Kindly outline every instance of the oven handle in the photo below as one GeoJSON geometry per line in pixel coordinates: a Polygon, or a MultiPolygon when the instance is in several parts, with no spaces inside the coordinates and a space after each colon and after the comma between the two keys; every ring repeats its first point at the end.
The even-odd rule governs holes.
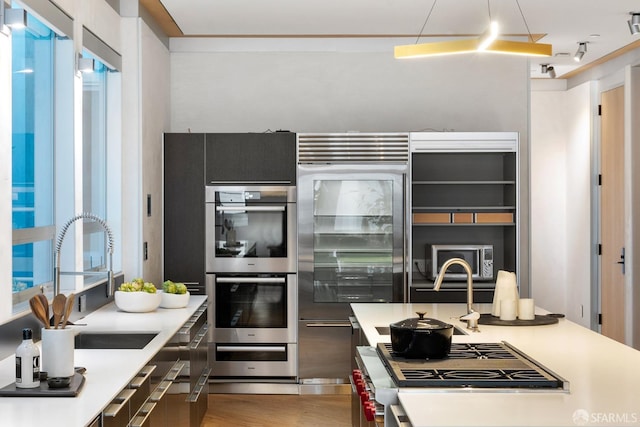
{"type": "Polygon", "coordinates": [[[349,322],[325,322],[320,321],[316,322],[310,322],[305,325],[307,327],[350,327],[353,325],[349,322]]]}
{"type": "Polygon", "coordinates": [[[216,351],[227,352],[251,352],[255,351],[270,352],[285,352],[287,347],[283,346],[238,346],[224,345],[220,345],[216,347],[216,351]]]}
{"type": "Polygon", "coordinates": [[[275,278],[263,277],[254,278],[246,277],[216,277],[216,282],[219,283],[285,283],[286,278],[282,277],[273,277],[275,278]]]}
{"type": "Polygon", "coordinates": [[[242,185],[256,186],[273,185],[286,185],[288,186],[292,184],[292,180],[270,181],[266,180],[262,181],[239,181],[232,180],[228,181],[210,181],[210,185],[226,185],[224,186],[231,185],[235,186],[242,185]]]}
{"type": "Polygon", "coordinates": [[[283,212],[286,210],[286,206],[282,205],[276,205],[274,206],[216,206],[216,211],[219,212],[279,212],[283,212]]]}

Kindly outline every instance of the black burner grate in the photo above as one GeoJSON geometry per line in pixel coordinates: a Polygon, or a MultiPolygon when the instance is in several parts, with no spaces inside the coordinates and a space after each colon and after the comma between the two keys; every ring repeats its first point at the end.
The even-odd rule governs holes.
{"type": "Polygon", "coordinates": [[[398,386],[403,387],[457,387],[492,388],[532,388],[563,389],[567,383],[509,344],[504,343],[482,343],[478,344],[460,343],[453,343],[448,358],[435,360],[417,359],[408,359],[394,355],[390,343],[379,343],[377,349],[387,369],[398,386]]]}

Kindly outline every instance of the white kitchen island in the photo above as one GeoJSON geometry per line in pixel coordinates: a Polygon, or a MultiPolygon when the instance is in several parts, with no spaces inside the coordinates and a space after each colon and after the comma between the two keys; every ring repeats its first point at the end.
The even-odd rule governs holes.
{"type": "MultiPolygon", "coordinates": [[[[569,391],[526,391],[511,389],[486,390],[470,389],[398,388],[397,394],[398,401],[413,427],[444,426],[621,426],[640,425],[640,352],[603,336],[565,319],[560,319],[557,324],[540,326],[497,326],[481,325],[478,333],[467,331],[469,335],[453,335],[453,342],[465,342],[478,343],[507,341],[569,382],[569,391]]],[[[466,304],[352,304],[352,309],[369,344],[374,347],[378,342],[390,342],[390,336],[377,333],[376,326],[386,326],[396,321],[416,316],[415,311],[427,311],[427,316],[446,321],[464,329],[466,324],[454,318],[466,313],[466,304]]],[[[491,313],[491,304],[474,304],[475,309],[482,313],[491,313]]],[[[537,309],[537,314],[545,313],[537,309]]]]}
{"type": "MultiPolygon", "coordinates": [[[[160,308],[150,313],[128,313],[119,311],[113,303],[108,304],[78,321],[87,326],[71,326],[81,332],[104,331],[117,332],[156,332],[159,334],[141,350],[75,350],[74,359],[75,366],[86,368],[85,382],[77,397],[0,397],[0,425],[15,427],[32,427],[36,426],[59,427],[82,427],[93,421],[116,396],[174,335],[206,299],[206,296],[191,296],[187,308],[167,309],[160,308]]],[[[13,355],[0,361],[0,388],[15,382],[15,360],[13,355]]]]}

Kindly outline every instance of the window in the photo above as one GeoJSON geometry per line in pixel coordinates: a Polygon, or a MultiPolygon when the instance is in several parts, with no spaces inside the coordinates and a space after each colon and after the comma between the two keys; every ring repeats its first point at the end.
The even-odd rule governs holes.
{"type": "MultiPolygon", "coordinates": [[[[83,57],[93,59],[94,63],[93,72],[82,72],[83,84],[83,107],[82,118],[83,140],[83,211],[92,213],[103,219],[107,218],[106,200],[107,196],[107,146],[106,142],[107,134],[107,83],[108,67],[84,50],[83,57]]],[[[107,268],[106,237],[102,227],[94,223],[85,223],[84,232],[84,255],[83,259],[84,271],[104,270],[107,268]]],[[[95,276],[87,276],[88,281],[94,281],[95,276]]]]}
{"type": "Polygon", "coordinates": [[[54,74],[57,37],[49,28],[32,16],[28,14],[28,26],[22,29],[14,29],[11,34],[12,52],[12,198],[13,254],[13,283],[14,305],[26,301],[34,290],[51,284],[53,272],[52,264],[53,242],[55,237],[54,214],[54,158],[53,154],[54,102],[54,74]]]}
{"type": "MultiPolygon", "coordinates": [[[[87,50],[82,55],[95,61],[94,73],[79,73],[77,67],[77,53],[74,41],[61,33],[74,34],[73,19],[49,2],[37,3],[35,13],[46,18],[51,24],[39,20],[28,12],[26,29],[13,29],[6,37],[11,50],[11,58],[0,55],[0,61],[8,67],[11,60],[11,79],[5,83],[12,93],[11,154],[11,184],[1,189],[4,198],[10,190],[12,199],[11,211],[2,220],[12,222],[12,253],[0,252],[0,261],[7,278],[10,269],[13,283],[11,308],[14,315],[29,310],[28,300],[37,292],[43,292],[52,298],[56,262],[60,262],[60,291],[68,294],[104,281],[111,261],[106,249],[107,237],[100,223],[89,220],[79,221],[71,227],[69,222],[82,212],[89,212],[109,222],[117,243],[121,204],[120,200],[121,78],[113,69],[121,67],[121,57],[83,26],[82,37],[87,50]],[[55,259],[56,238],[64,228],[66,237],[60,251],[60,260],[55,259]]],[[[0,321],[8,312],[9,305],[1,305],[0,321]]],[[[114,270],[121,265],[120,257],[115,257],[114,270]]]]}

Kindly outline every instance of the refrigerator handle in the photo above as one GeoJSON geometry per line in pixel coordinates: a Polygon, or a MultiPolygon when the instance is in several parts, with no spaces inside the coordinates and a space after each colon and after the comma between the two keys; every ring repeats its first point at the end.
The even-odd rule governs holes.
{"type": "Polygon", "coordinates": [[[410,223],[408,223],[411,213],[409,196],[410,194],[409,181],[406,173],[402,173],[403,185],[403,198],[402,196],[403,204],[402,227],[404,252],[403,257],[403,271],[402,278],[403,282],[402,286],[403,290],[403,303],[409,303],[410,290],[409,287],[410,280],[408,275],[412,273],[410,268],[412,261],[409,256],[411,254],[409,246],[410,244],[410,239],[408,234],[410,229],[410,223]]]}

